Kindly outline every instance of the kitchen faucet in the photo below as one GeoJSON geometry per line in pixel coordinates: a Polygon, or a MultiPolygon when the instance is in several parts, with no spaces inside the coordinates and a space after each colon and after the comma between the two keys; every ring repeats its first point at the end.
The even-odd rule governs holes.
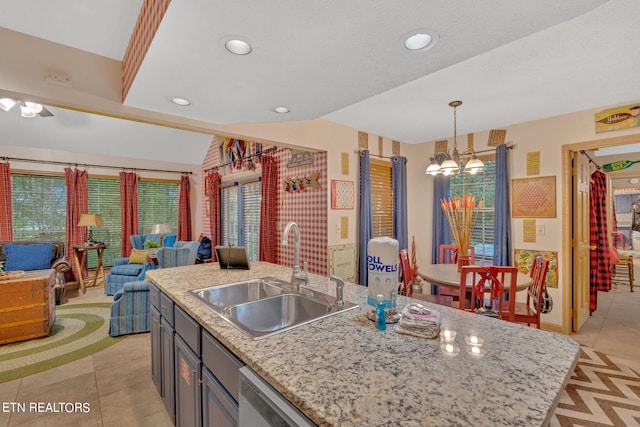
{"type": "Polygon", "coordinates": [[[300,232],[299,228],[295,222],[288,222],[283,233],[282,246],[288,246],[288,235],[293,228],[294,232],[294,250],[293,271],[291,279],[291,284],[295,290],[300,291],[301,284],[308,285],[308,276],[305,268],[301,272],[299,255],[300,249],[300,232]]]}
{"type": "Polygon", "coordinates": [[[342,308],[344,306],[343,291],[345,283],[342,279],[336,276],[332,275],[331,274],[330,279],[330,280],[335,282],[336,284],[336,304],[338,308],[342,308]]]}

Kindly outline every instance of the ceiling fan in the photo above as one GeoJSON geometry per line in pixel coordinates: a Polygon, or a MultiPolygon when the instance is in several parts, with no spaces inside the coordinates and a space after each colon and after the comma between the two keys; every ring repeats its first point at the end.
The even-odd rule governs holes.
{"type": "Polygon", "coordinates": [[[37,115],[41,117],[50,117],[55,115],[41,104],[36,103],[27,101],[22,101],[16,100],[9,98],[0,98],[0,109],[7,111],[11,110],[15,105],[20,104],[21,116],[27,118],[31,118],[37,115]]]}

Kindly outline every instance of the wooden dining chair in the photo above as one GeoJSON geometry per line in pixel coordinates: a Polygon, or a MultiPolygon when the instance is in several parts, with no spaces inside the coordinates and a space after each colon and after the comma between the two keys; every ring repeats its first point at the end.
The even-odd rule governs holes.
{"type": "Polygon", "coordinates": [[[515,303],[515,309],[513,321],[519,323],[526,323],[529,327],[534,322],[539,330],[540,328],[540,314],[542,310],[543,297],[546,284],[546,277],[549,266],[549,260],[537,255],[533,260],[530,275],[534,282],[527,288],[527,294],[526,303],[518,302],[515,303]]]}
{"type": "Polygon", "coordinates": [[[459,292],[459,299],[458,308],[466,311],[477,312],[485,308],[489,308],[499,315],[502,319],[506,320],[513,321],[515,314],[515,297],[504,298],[506,288],[511,295],[515,295],[517,282],[517,268],[508,266],[485,266],[474,265],[470,266],[463,266],[461,270],[459,292]],[[467,302],[467,290],[466,286],[470,282],[474,285],[471,287],[470,298],[467,302]]]}
{"type": "Polygon", "coordinates": [[[399,253],[400,264],[402,270],[403,294],[407,296],[441,305],[452,306],[453,301],[453,297],[442,295],[435,295],[419,293],[413,293],[412,286],[413,277],[416,277],[411,267],[407,249],[402,249],[399,253]]]}
{"type": "MultiPolygon", "coordinates": [[[[457,249],[457,245],[453,244],[441,244],[439,247],[439,264],[453,264],[457,263],[457,257],[458,253],[457,249]]],[[[458,301],[459,297],[458,292],[455,290],[440,286],[438,290],[438,294],[452,297],[454,301],[458,301]]],[[[470,264],[473,265],[475,264],[475,249],[473,245],[469,247],[470,264]]]]}
{"type": "MultiPolygon", "coordinates": [[[[458,254],[457,245],[453,244],[441,244],[439,247],[439,264],[450,264],[457,263],[457,256],[458,254]]],[[[469,246],[468,253],[470,257],[470,263],[471,265],[475,264],[475,246],[469,246]]]]}

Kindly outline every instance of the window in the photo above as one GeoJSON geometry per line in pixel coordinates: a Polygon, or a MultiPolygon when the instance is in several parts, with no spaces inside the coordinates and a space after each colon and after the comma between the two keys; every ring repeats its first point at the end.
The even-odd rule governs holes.
{"type": "Polygon", "coordinates": [[[391,163],[371,159],[370,164],[371,194],[372,217],[373,229],[373,237],[378,237],[385,236],[394,237],[393,216],[392,179],[391,163]]]}
{"type": "Polygon", "coordinates": [[[224,185],[221,188],[221,244],[230,245],[245,246],[250,260],[257,261],[259,256],[260,222],[261,190],[261,180],[255,179],[224,185]]]}
{"type": "MultiPolygon", "coordinates": [[[[63,175],[42,175],[24,172],[11,174],[13,210],[12,214],[14,239],[21,240],[66,241],[66,183],[63,175]]],[[[93,228],[93,235],[95,240],[107,243],[110,247],[104,252],[103,262],[104,266],[111,266],[113,259],[121,257],[121,219],[120,182],[118,177],[88,177],[88,212],[101,214],[104,226],[93,228]]],[[[177,210],[179,186],[178,181],[158,180],[141,180],[138,187],[139,227],[140,233],[149,233],[153,224],[168,223],[177,232],[177,210]]],[[[97,265],[97,255],[94,250],[88,252],[88,267],[94,269],[97,265]]]]}
{"type": "Polygon", "coordinates": [[[145,180],[141,179],[138,184],[138,204],[139,226],[139,233],[144,234],[149,233],[154,224],[169,224],[174,232],[177,232],[179,182],[173,181],[145,180]]]}
{"type": "Polygon", "coordinates": [[[13,237],[15,241],[35,240],[66,242],[66,185],[64,176],[49,176],[33,174],[11,173],[13,237]]]}
{"type": "Polygon", "coordinates": [[[460,196],[463,194],[473,194],[478,202],[479,198],[484,198],[484,203],[472,232],[471,245],[474,246],[476,262],[478,264],[493,264],[495,204],[495,156],[488,156],[482,159],[485,165],[485,172],[475,175],[464,173],[456,176],[452,176],[450,181],[451,185],[450,190],[452,196],[460,196]]]}
{"type": "MultiPolygon", "coordinates": [[[[87,181],[88,185],[88,212],[100,214],[103,221],[103,226],[93,228],[93,234],[94,240],[107,243],[110,247],[104,251],[103,260],[103,266],[112,266],[114,258],[121,258],[121,214],[120,183],[119,179],[112,177],[89,177],[87,181]]],[[[87,251],[87,264],[89,268],[95,268],[97,265],[97,251],[87,251]]]]}

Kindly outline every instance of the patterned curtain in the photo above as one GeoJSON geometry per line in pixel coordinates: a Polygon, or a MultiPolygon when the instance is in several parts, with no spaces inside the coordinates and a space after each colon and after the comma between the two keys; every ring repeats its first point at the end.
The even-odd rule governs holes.
{"type": "Polygon", "coordinates": [[[494,244],[494,251],[493,264],[499,266],[507,266],[511,265],[511,261],[512,243],[510,234],[511,230],[510,204],[509,193],[508,152],[506,144],[502,144],[496,148],[496,169],[495,198],[494,244]]]}
{"type": "Polygon", "coordinates": [[[369,150],[364,150],[360,152],[360,177],[359,200],[359,233],[358,237],[359,257],[359,284],[366,286],[368,285],[368,272],[367,268],[368,242],[372,238],[373,234],[371,195],[370,164],[369,150]]]}
{"type": "MultiPolygon", "coordinates": [[[[77,169],[65,168],[65,177],[67,194],[66,201],[67,214],[66,219],[66,244],[67,258],[73,260],[73,245],[82,244],[87,240],[87,228],[77,226],[81,215],[88,213],[88,178],[86,170],[81,171],[77,169]]],[[[78,271],[75,263],[71,263],[74,275],[77,280],[83,272],[78,271]]]]}
{"type": "Polygon", "coordinates": [[[395,156],[392,159],[392,182],[393,204],[393,218],[395,238],[399,244],[399,250],[408,249],[407,199],[407,175],[406,166],[407,160],[405,157],[395,156]]]}
{"type": "Polygon", "coordinates": [[[138,175],[134,172],[123,172],[120,172],[121,221],[121,249],[123,257],[127,257],[132,250],[130,239],[130,235],[138,235],[138,198],[137,193],[138,175]]]}
{"type": "Polygon", "coordinates": [[[590,245],[597,249],[590,251],[590,313],[593,313],[597,308],[597,291],[609,291],[611,288],[611,281],[609,247],[607,231],[607,217],[606,196],[607,190],[606,175],[598,170],[591,174],[590,199],[590,245]]]}
{"type": "Polygon", "coordinates": [[[12,200],[11,185],[10,166],[9,162],[0,163],[0,240],[5,241],[13,241],[12,214],[12,200]]]}
{"type": "Polygon", "coordinates": [[[192,222],[191,215],[190,192],[190,180],[188,175],[182,175],[179,190],[178,215],[178,234],[177,239],[181,241],[192,241],[192,222]]]}
{"type": "Polygon", "coordinates": [[[217,171],[208,174],[205,178],[206,200],[209,204],[208,208],[211,234],[210,238],[212,247],[212,261],[217,262],[217,256],[214,249],[216,245],[220,245],[221,240],[220,209],[220,199],[219,188],[220,176],[217,171]]]}
{"type": "MultiPolygon", "coordinates": [[[[432,243],[432,263],[437,264],[440,262],[439,257],[439,249],[441,244],[451,244],[451,237],[450,228],[444,212],[441,207],[440,200],[450,197],[450,177],[443,175],[435,175],[433,182],[433,204],[432,243]]],[[[431,284],[431,293],[435,295],[439,294],[439,286],[431,284]]]]}
{"type": "Polygon", "coordinates": [[[259,260],[274,263],[276,262],[276,232],[277,202],[278,174],[276,159],[271,155],[264,155],[262,158],[262,193],[260,227],[260,237],[259,260]]]}

